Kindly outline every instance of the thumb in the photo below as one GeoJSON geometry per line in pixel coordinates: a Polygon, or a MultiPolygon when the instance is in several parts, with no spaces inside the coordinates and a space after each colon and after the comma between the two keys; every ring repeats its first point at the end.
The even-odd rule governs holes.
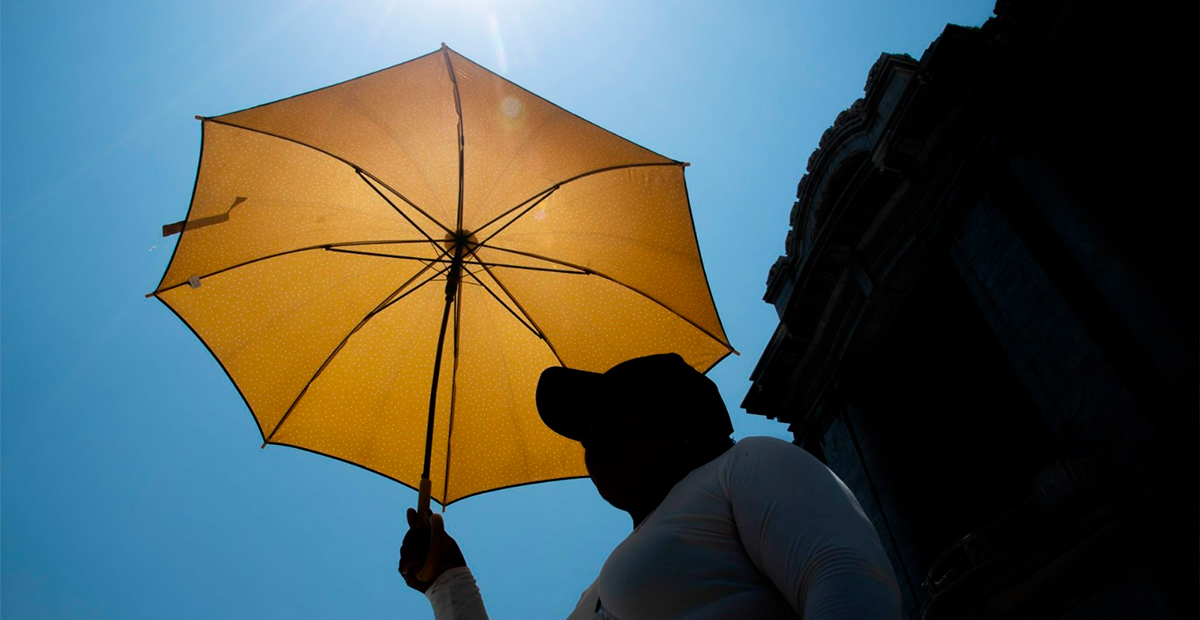
{"type": "Polygon", "coordinates": [[[444,520],[440,514],[434,514],[430,516],[431,534],[431,539],[435,539],[439,540],[445,536],[445,531],[444,520]]]}
{"type": "Polygon", "coordinates": [[[416,526],[418,522],[418,517],[417,513],[415,509],[411,507],[407,509],[406,515],[408,524],[410,528],[416,526]]]}

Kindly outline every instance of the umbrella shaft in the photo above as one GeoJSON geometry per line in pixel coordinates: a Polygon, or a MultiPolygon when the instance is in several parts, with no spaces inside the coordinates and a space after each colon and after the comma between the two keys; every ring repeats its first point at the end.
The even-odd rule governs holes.
{"type": "Polygon", "coordinates": [[[445,304],[438,339],[433,370],[423,465],[422,480],[429,480],[436,407],[436,403],[442,358],[448,322],[451,308],[455,301],[458,285],[461,275],[463,247],[464,243],[456,242],[454,256],[447,274],[447,281],[445,291],[445,304]]]}

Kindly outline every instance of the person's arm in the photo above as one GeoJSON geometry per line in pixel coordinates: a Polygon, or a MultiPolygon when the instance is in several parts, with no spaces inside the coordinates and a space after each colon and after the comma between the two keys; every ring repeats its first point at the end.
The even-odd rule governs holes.
{"type": "Polygon", "coordinates": [[[435,579],[425,593],[431,604],[435,620],[487,620],[488,616],[480,593],[473,576],[465,565],[448,570],[435,579]]]}
{"type": "Polygon", "coordinates": [[[738,451],[720,474],[723,488],[729,500],[738,532],[747,553],[757,568],[773,582],[799,615],[807,620],[842,618],[894,620],[900,618],[900,595],[894,574],[877,534],[854,497],[841,481],[818,460],[797,447],[778,439],[751,438],[743,440],[730,449],[738,451]]]}
{"type": "MultiPolygon", "coordinates": [[[[409,529],[402,544],[399,570],[407,585],[425,594],[432,606],[435,620],[488,620],[488,616],[476,583],[455,540],[446,533],[440,525],[431,527],[428,519],[419,519],[415,510],[409,508],[408,515],[409,529]],[[428,581],[420,581],[417,577],[422,564],[427,556],[431,535],[439,537],[443,550],[439,558],[437,567],[428,581]]],[[[575,608],[566,620],[592,620],[600,617],[597,612],[598,604],[597,583],[593,582],[582,594],[575,608]]]]}

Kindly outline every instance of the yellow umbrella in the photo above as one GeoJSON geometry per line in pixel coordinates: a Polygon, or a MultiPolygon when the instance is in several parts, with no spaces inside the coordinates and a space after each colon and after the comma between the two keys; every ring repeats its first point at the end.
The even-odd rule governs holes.
{"type": "Polygon", "coordinates": [[[692,225],[682,162],[661,156],[596,126],[528,92],[444,46],[429,55],[333,86],[204,121],[200,164],[187,220],[164,227],[164,234],[183,233],[154,296],[171,308],[202,340],[232,380],[255,417],[263,442],[314,451],[360,466],[412,487],[421,484],[443,506],[465,497],[503,487],[586,475],[579,444],[553,434],[538,418],[533,394],[540,371],[555,364],[599,372],[632,357],[675,350],[696,368],[706,371],[731,351],[711,297],[692,225]]]}

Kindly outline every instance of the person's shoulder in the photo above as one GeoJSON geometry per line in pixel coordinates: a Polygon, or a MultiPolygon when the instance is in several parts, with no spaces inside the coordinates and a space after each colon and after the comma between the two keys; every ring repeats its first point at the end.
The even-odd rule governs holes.
{"type": "Polygon", "coordinates": [[[765,436],[753,436],[740,439],[735,444],[735,452],[740,455],[753,457],[764,456],[768,457],[775,456],[794,456],[807,453],[799,447],[782,439],[765,436]]]}
{"type": "Polygon", "coordinates": [[[767,469],[782,468],[793,471],[802,470],[810,470],[818,475],[825,469],[823,464],[799,446],[792,444],[787,441],[772,437],[748,437],[737,441],[730,453],[731,465],[742,466],[754,464],[766,466],[767,469]]]}
{"type": "Polygon", "coordinates": [[[784,440],[772,437],[757,436],[740,439],[725,455],[722,470],[730,489],[756,489],[773,488],[782,485],[805,488],[812,484],[817,484],[830,475],[828,470],[818,459],[799,447],[784,440]]]}
{"type": "Polygon", "coordinates": [[[734,445],[754,450],[800,450],[799,447],[782,439],[766,436],[750,436],[738,440],[734,445]]]}

